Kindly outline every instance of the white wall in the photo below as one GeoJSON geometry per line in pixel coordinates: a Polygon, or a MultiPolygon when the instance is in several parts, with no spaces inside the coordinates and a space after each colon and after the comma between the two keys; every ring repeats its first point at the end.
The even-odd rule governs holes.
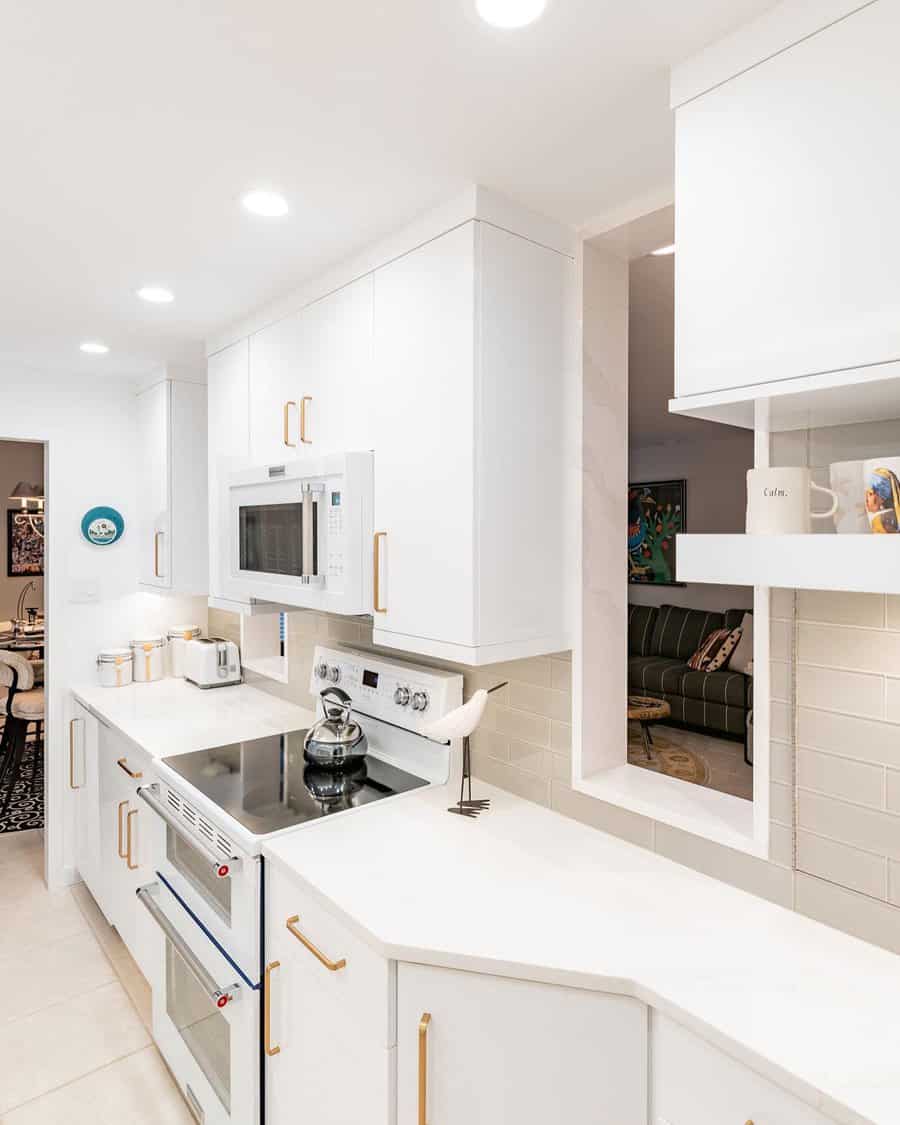
{"type": "Polygon", "coordinates": [[[38,484],[44,480],[43,447],[40,443],[13,442],[0,440],[0,505],[4,510],[0,519],[0,621],[14,618],[18,597],[31,580],[37,588],[28,592],[26,605],[43,609],[43,579],[39,577],[33,579],[10,577],[7,570],[7,520],[6,511],[19,505],[7,499],[19,481],[38,484]]]}
{"type": "Polygon", "coordinates": [[[127,644],[138,628],[174,623],[170,618],[203,615],[199,623],[205,626],[205,608],[201,601],[185,607],[184,600],[137,593],[137,546],[134,535],[136,499],[140,482],[135,460],[135,403],[131,386],[125,380],[78,377],[63,379],[0,371],[0,438],[41,441],[46,443],[47,539],[45,586],[48,627],[46,771],[47,878],[52,887],[77,878],[72,862],[74,837],[71,798],[66,782],[68,701],[71,685],[94,678],[96,653],[103,646],[127,644]],[[101,503],[118,508],[125,518],[126,532],[119,544],[104,548],[93,547],[80,536],[80,519],[86,510],[101,503]],[[83,600],[88,593],[96,596],[94,600],[83,600]]]}

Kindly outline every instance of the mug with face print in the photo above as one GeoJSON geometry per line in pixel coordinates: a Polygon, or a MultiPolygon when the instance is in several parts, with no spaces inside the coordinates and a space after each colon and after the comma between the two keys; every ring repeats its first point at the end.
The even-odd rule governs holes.
{"type": "Polygon", "coordinates": [[[833,518],[836,531],[840,534],[868,534],[870,530],[865,503],[865,462],[861,460],[832,463],[829,467],[830,488],[839,496],[838,507],[833,518]]]}
{"type": "Polygon", "coordinates": [[[867,460],[864,466],[864,498],[865,508],[871,531],[880,534],[894,534],[900,532],[900,457],[886,457],[867,460]]]}
{"type": "Polygon", "coordinates": [[[805,534],[811,532],[811,519],[831,519],[837,510],[839,499],[837,493],[813,482],[808,467],[752,469],[747,472],[747,533],[757,535],[805,534]],[[831,497],[831,506],[827,511],[811,512],[811,495],[814,491],[831,497]]]}

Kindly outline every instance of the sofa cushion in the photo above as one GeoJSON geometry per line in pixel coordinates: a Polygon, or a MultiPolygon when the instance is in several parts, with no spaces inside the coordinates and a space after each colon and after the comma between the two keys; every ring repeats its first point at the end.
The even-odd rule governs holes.
{"type": "Polygon", "coordinates": [[[646,657],[630,657],[628,663],[628,689],[637,693],[662,696],[681,694],[682,678],[687,669],[683,661],[650,656],[646,657]]]}
{"type": "Polygon", "coordinates": [[[628,612],[628,656],[647,656],[650,652],[650,645],[659,611],[657,607],[647,606],[629,605],[628,612]]]}
{"type": "Polygon", "coordinates": [[[709,672],[687,670],[681,680],[681,692],[686,698],[738,707],[742,709],[746,708],[746,678],[741,674],[725,670],[709,672]]]}
{"type": "Polygon", "coordinates": [[[723,627],[724,617],[721,613],[668,605],[663,605],[660,609],[650,646],[650,655],[675,659],[685,663],[699,647],[702,640],[712,631],[723,627]]]}

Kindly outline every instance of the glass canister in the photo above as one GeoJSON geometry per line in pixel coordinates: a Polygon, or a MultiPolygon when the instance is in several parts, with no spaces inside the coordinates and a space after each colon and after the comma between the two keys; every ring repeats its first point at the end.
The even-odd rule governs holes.
{"type": "Polygon", "coordinates": [[[99,651],[97,662],[99,683],[103,686],[112,687],[126,686],[132,683],[134,663],[132,648],[111,648],[99,651]]]}
{"type": "Polygon", "coordinates": [[[134,661],[134,682],[148,682],[160,680],[165,677],[165,653],[166,641],[164,637],[159,635],[153,635],[134,639],[131,643],[134,661]]]}
{"type": "Polygon", "coordinates": [[[184,656],[186,643],[201,636],[201,626],[193,625],[172,627],[168,632],[167,659],[169,675],[175,677],[184,677],[184,656]]]}

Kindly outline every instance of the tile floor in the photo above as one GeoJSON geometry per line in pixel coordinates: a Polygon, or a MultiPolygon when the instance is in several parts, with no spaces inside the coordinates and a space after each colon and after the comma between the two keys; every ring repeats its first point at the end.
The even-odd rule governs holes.
{"type": "Polygon", "coordinates": [[[4,995],[0,1022],[0,1125],[94,1125],[98,1119],[124,1125],[193,1125],[193,1120],[150,1037],[150,990],[115,931],[108,925],[84,885],[50,893],[42,879],[43,849],[39,830],[0,834],[0,978],[4,995]]]}

